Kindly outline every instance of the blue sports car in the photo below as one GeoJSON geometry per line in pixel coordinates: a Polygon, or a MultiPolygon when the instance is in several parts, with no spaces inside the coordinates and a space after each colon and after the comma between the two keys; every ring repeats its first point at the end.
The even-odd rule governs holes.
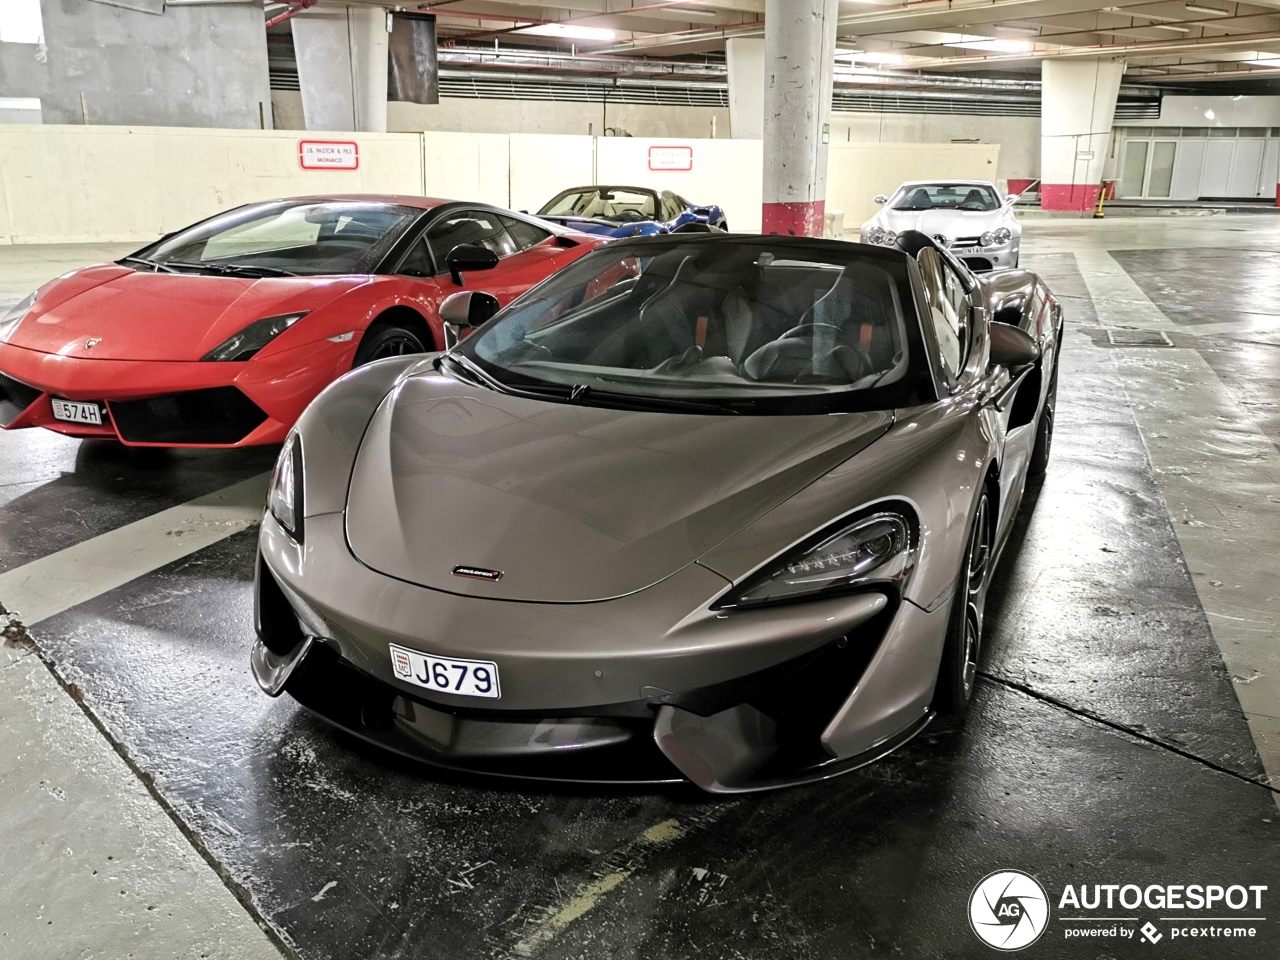
{"type": "Polygon", "coordinates": [[[559,194],[537,212],[539,217],[580,231],[618,238],[669,233],[691,224],[701,224],[722,230],[729,229],[723,209],[718,206],[697,206],[668,190],[658,191],[640,187],[595,185],[568,189],[559,194]]]}

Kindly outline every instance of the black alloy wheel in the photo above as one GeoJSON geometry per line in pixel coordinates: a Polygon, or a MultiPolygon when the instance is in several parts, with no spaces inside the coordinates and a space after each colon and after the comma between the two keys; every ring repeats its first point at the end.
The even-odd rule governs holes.
{"type": "Polygon", "coordinates": [[[976,508],[962,565],[953,600],[940,672],[933,704],[939,712],[955,715],[963,714],[971,701],[975,687],[982,644],[984,614],[993,561],[993,538],[989,494],[984,490],[976,508]]]}
{"type": "Polygon", "coordinates": [[[388,358],[426,352],[427,348],[417,333],[405,327],[392,324],[372,328],[367,332],[358,349],[353,362],[353,367],[388,358]]]}
{"type": "Polygon", "coordinates": [[[1046,396],[1038,425],[1034,444],[1027,470],[1028,478],[1041,478],[1047,470],[1051,450],[1056,410],[1056,401],[1058,382],[1058,370],[1055,364],[1050,386],[1046,396]]]}

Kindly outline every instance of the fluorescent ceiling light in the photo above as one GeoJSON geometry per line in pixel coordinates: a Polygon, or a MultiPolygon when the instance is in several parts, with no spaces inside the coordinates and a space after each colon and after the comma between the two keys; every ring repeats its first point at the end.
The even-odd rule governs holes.
{"type": "Polygon", "coordinates": [[[1230,11],[1226,9],[1191,3],[1185,3],[1185,9],[1189,11],[1211,15],[1217,15],[1222,16],[1229,15],[1230,11]]]}
{"type": "Polygon", "coordinates": [[[1021,40],[994,38],[981,38],[946,43],[942,46],[982,51],[1006,53],[1014,53],[1029,52],[1034,48],[1034,44],[1028,41],[1021,40]]]}
{"type": "MultiPolygon", "coordinates": [[[[692,3],[688,4],[679,4],[670,8],[672,13],[676,13],[682,16],[701,19],[716,19],[720,15],[717,11],[705,8],[697,7],[692,3]]],[[[625,9],[617,12],[626,13],[625,9]]]]}
{"type": "Polygon", "coordinates": [[[525,28],[518,28],[520,33],[527,35],[547,36],[566,39],[608,42],[616,39],[616,32],[609,29],[580,26],[569,24],[552,23],[532,26],[525,28]]]}
{"type": "Polygon", "coordinates": [[[900,54],[888,52],[883,52],[871,51],[853,54],[850,58],[856,62],[888,65],[901,64],[905,58],[900,54]]]}
{"type": "Polygon", "coordinates": [[[1158,29],[1185,34],[1190,32],[1190,28],[1173,24],[1154,23],[1149,25],[1150,28],[1158,29]]]}

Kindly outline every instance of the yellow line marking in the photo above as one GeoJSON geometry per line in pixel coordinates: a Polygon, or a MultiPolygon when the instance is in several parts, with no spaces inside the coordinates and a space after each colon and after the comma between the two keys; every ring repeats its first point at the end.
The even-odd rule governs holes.
{"type": "MultiPolygon", "coordinates": [[[[624,882],[634,872],[630,869],[618,868],[579,885],[572,896],[553,913],[540,922],[534,930],[515,944],[514,951],[518,957],[531,957],[537,955],[574,922],[592,910],[601,898],[624,882]]],[[[677,819],[668,819],[652,826],[623,848],[623,851],[666,844],[678,839],[685,831],[677,819]]]]}

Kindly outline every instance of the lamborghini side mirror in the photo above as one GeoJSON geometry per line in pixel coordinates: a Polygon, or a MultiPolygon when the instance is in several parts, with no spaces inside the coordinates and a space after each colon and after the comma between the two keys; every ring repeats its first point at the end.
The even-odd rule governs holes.
{"type": "Polygon", "coordinates": [[[1040,357],[1040,349],[1034,340],[1026,333],[1018,327],[993,320],[988,326],[991,343],[990,358],[992,363],[1011,369],[1023,367],[1036,362],[1040,357]]]}
{"type": "Polygon", "coordinates": [[[499,310],[499,303],[496,297],[479,291],[464,291],[447,296],[441,303],[439,313],[444,325],[445,341],[446,349],[451,349],[462,337],[465,330],[478,326],[493,316],[499,310]]]}
{"type": "Polygon", "coordinates": [[[462,271],[487,270],[499,265],[499,258],[492,250],[476,244],[460,244],[452,249],[445,259],[453,282],[459,286],[463,285],[462,271]]]}

